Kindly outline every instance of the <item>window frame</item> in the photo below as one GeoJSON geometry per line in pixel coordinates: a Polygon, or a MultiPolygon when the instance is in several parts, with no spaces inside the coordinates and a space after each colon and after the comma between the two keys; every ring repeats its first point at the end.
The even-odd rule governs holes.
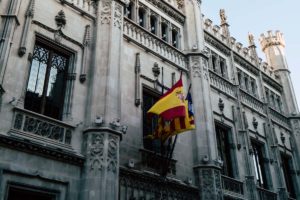
{"type": "Polygon", "coordinates": [[[289,193],[289,197],[296,198],[296,190],[294,181],[292,176],[290,172],[291,172],[293,166],[291,166],[292,164],[292,157],[282,152],[281,153],[281,165],[284,177],[284,179],[286,186],[287,192],[289,193]]]}
{"type": "MultiPolygon", "coordinates": [[[[38,113],[58,120],[62,120],[68,117],[70,117],[71,112],[72,100],[72,91],[74,83],[75,78],[76,80],[75,73],[75,66],[74,59],[77,53],[73,50],[42,35],[41,34],[37,34],[35,40],[32,51],[30,52],[34,52],[36,45],[40,45],[40,46],[49,50],[49,49],[54,52],[58,55],[62,55],[66,57],[67,60],[64,81],[64,88],[61,106],[60,111],[60,116],[57,118],[46,115],[29,109],[30,111],[38,113]]],[[[27,92],[27,88],[29,83],[30,78],[30,74],[32,66],[32,62],[33,60],[31,59],[29,64],[27,77],[25,90],[24,91],[24,107],[26,110],[25,105],[25,97],[27,92]]],[[[47,64],[47,69],[48,67],[48,62],[47,64]]]]}

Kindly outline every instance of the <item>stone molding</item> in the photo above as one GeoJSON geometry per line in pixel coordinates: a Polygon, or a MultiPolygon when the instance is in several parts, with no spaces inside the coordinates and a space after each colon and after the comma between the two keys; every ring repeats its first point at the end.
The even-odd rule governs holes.
{"type": "Polygon", "coordinates": [[[171,18],[178,22],[182,25],[184,25],[185,20],[185,16],[180,12],[176,9],[164,1],[162,0],[145,0],[150,3],[159,9],[163,12],[170,16],[171,18]]]}
{"type": "Polygon", "coordinates": [[[216,48],[227,56],[231,55],[230,54],[230,49],[223,44],[208,33],[206,32],[204,32],[204,37],[205,41],[216,48]]]}
{"type": "Polygon", "coordinates": [[[35,142],[29,141],[31,140],[16,137],[12,136],[6,136],[2,134],[0,134],[0,145],[9,148],[17,150],[24,152],[30,153],[46,157],[63,162],[81,166],[84,164],[85,159],[83,156],[79,155],[72,151],[67,151],[63,149],[59,148],[52,147],[44,144],[39,144],[35,142]]]}
{"type": "Polygon", "coordinates": [[[33,19],[32,23],[52,33],[56,33],[59,32],[60,36],[68,41],[81,47],[82,48],[85,46],[80,42],[77,41],[66,35],[60,30],[56,30],[38,21],[34,20],[33,19]]]}

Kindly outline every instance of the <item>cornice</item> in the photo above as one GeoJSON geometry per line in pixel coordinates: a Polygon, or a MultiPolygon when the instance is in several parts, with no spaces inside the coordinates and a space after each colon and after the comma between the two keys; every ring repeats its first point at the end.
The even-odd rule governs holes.
{"type": "Polygon", "coordinates": [[[185,21],[185,16],[180,12],[176,9],[163,0],[145,0],[161,10],[162,11],[168,15],[176,21],[183,25],[185,21]]]}
{"type": "Polygon", "coordinates": [[[204,36],[205,42],[206,42],[213,46],[217,49],[223,53],[227,56],[231,55],[230,54],[230,49],[225,45],[217,39],[215,38],[207,32],[205,30],[204,32],[204,36]]]}
{"type": "Polygon", "coordinates": [[[2,146],[20,151],[38,155],[46,157],[63,162],[81,166],[84,164],[85,159],[84,157],[80,155],[76,155],[75,152],[69,151],[63,150],[65,149],[51,147],[46,145],[39,144],[31,141],[27,139],[10,136],[5,136],[7,135],[0,134],[0,146],[2,146]]]}
{"type": "Polygon", "coordinates": [[[248,71],[249,71],[254,74],[257,75],[258,75],[260,70],[256,67],[243,58],[239,55],[235,53],[233,55],[234,61],[240,65],[242,67],[248,71]]]}
{"type": "Polygon", "coordinates": [[[262,72],[262,77],[264,82],[271,86],[275,89],[281,92],[283,90],[282,85],[281,85],[270,77],[263,73],[262,72]]]}

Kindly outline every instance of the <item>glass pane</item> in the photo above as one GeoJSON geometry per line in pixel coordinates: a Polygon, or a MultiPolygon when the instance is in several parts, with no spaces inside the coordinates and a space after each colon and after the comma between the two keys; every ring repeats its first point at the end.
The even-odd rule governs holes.
{"type": "Polygon", "coordinates": [[[55,118],[59,118],[61,114],[63,99],[64,95],[65,81],[65,75],[67,59],[64,57],[60,55],[53,53],[52,59],[51,62],[51,67],[49,75],[49,80],[47,90],[46,98],[46,102],[45,115],[50,116],[55,118]]]}

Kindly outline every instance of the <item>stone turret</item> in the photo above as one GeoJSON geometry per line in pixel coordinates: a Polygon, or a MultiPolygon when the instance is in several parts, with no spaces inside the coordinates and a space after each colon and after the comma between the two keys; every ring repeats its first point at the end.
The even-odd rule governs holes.
{"type": "Polygon", "coordinates": [[[261,34],[260,41],[261,47],[266,56],[267,63],[272,67],[274,68],[274,71],[280,78],[281,83],[283,87],[283,93],[286,110],[288,114],[297,113],[299,112],[298,107],[296,100],[292,83],[290,76],[290,72],[288,68],[288,66],[285,55],[285,42],[283,36],[283,35],[280,31],[276,31],[273,35],[272,31],[268,31],[267,37],[263,34],[261,34]]]}
{"type": "Polygon", "coordinates": [[[268,31],[267,35],[261,33],[260,42],[262,49],[262,51],[265,53],[267,62],[270,66],[274,67],[275,70],[280,69],[288,69],[288,66],[286,61],[285,52],[285,41],[281,32],[277,31],[276,31],[274,35],[272,31],[268,31]]]}

